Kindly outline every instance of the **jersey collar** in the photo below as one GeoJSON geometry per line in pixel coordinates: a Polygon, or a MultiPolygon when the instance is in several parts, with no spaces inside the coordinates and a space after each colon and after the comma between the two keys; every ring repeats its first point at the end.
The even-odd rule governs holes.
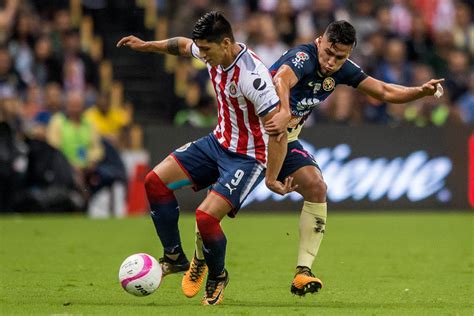
{"type": "Polygon", "coordinates": [[[231,65],[226,68],[222,68],[223,71],[226,72],[232,69],[240,58],[247,50],[247,48],[245,44],[241,43],[237,43],[242,49],[234,60],[231,65]]]}

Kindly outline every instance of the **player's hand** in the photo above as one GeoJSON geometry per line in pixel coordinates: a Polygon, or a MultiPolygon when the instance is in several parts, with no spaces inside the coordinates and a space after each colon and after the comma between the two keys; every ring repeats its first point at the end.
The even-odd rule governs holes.
{"type": "Polygon", "coordinates": [[[422,85],[421,88],[424,95],[429,96],[433,96],[433,95],[439,98],[443,93],[443,89],[442,88],[441,83],[444,82],[444,79],[431,79],[431,80],[422,85]]]}
{"type": "Polygon", "coordinates": [[[268,188],[272,191],[278,194],[283,195],[284,195],[293,191],[297,188],[298,188],[298,185],[293,185],[293,177],[286,177],[283,183],[277,180],[270,180],[266,179],[265,183],[268,188]]]}
{"type": "Polygon", "coordinates": [[[274,115],[270,120],[265,123],[264,127],[266,131],[269,135],[274,135],[279,134],[285,132],[289,121],[291,119],[291,115],[289,112],[285,111],[280,111],[274,115]]]}
{"type": "Polygon", "coordinates": [[[116,45],[116,47],[122,47],[122,46],[131,48],[132,49],[137,51],[146,52],[147,50],[147,46],[146,42],[135,36],[131,35],[130,36],[122,37],[124,38],[120,39],[116,45]]]}

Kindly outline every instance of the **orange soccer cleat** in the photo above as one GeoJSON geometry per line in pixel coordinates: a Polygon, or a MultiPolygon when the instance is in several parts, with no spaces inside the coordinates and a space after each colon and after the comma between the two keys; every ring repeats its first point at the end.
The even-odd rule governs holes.
{"type": "Polygon", "coordinates": [[[205,260],[200,260],[195,257],[193,257],[188,270],[183,277],[182,282],[182,291],[186,297],[191,298],[195,296],[200,290],[203,282],[208,270],[205,260]]]}
{"type": "Polygon", "coordinates": [[[291,286],[291,293],[295,294],[299,296],[304,296],[308,293],[314,293],[319,291],[323,286],[323,284],[321,280],[315,277],[310,268],[306,267],[298,266],[296,270],[296,273],[291,286]]]}

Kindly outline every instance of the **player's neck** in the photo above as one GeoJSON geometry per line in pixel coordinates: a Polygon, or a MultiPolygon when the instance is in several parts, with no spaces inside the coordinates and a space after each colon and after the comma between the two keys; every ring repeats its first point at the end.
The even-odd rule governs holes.
{"type": "Polygon", "coordinates": [[[234,43],[229,49],[230,53],[228,56],[229,56],[222,64],[222,66],[224,69],[229,67],[234,61],[242,50],[243,49],[238,43],[234,43]]]}

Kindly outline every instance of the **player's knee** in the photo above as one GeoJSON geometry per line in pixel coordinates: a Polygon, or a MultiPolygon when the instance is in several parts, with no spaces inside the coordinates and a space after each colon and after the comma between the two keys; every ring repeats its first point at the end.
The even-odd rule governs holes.
{"type": "Polygon", "coordinates": [[[145,178],[145,187],[146,193],[150,203],[166,203],[170,201],[170,199],[174,199],[174,195],[172,190],[170,190],[157,174],[153,171],[150,171],[145,178]]]}
{"type": "Polygon", "coordinates": [[[205,240],[214,240],[222,238],[223,234],[222,230],[220,226],[220,221],[216,218],[207,213],[197,209],[196,212],[196,221],[201,237],[205,240]]]}
{"type": "Polygon", "coordinates": [[[321,178],[314,178],[305,186],[305,190],[304,194],[305,200],[316,202],[325,202],[326,200],[327,186],[323,179],[321,178]]]}

